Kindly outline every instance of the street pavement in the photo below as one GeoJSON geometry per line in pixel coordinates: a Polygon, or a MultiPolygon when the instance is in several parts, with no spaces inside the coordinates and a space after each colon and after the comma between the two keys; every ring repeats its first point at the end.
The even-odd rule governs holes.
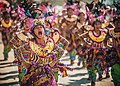
{"type": "MultiPolygon", "coordinates": [[[[2,51],[3,53],[3,46],[4,45],[0,44],[0,52],[1,50],[0,55],[0,86],[19,86],[18,72],[18,68],[17,65],[15,65],[12,63],[14,59],[14,55],[13,50],[9,53],[9,57],[7,61],[2,60],[4,59],[3,56],[2,51]]],[[[77,58],[76,56],[75,64],[69,67],[74,68],[74,70],[72,71],[68,71],[68,76],[66,77],[62,77],[60,73],[59,72],[58,78],[59,76],[58,85],[59,86],[90,86],[90,81],[86,79],[88,78],[87,69],[82,67],[82,64],[81,66],[77,66],[77,58]]],[[[96,86],[113,86],[113,83],[111,82],[111,78],[107,79],[105,79],[101,81],[97,81],[96,86]]],[[[69,65],[69,56],[64,56],[66,57],[62,57],[60,61],[66,64],[67,65],[69,65]]]]}

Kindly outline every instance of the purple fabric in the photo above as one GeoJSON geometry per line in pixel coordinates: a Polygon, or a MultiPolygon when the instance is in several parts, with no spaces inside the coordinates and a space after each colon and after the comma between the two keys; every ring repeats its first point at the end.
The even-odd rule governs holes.
{"type": "Polygon", "coordinates": [[[3,31],[6,32],[6,33],[10,31],[7,29],[3,31]]]}
{"type": "Polygon", "coordinates": [[[57,84],[54,76],[51,69],[48,65],[47,65],[44,67],[49,70],[49,74],[52,76],[51,85],[52,86],[57,86],[57,84]]]}

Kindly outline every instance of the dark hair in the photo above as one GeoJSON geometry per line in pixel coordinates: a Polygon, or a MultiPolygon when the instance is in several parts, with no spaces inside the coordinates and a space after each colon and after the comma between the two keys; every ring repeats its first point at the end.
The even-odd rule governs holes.
{"type": "Polygon", "coordinates": [[[67,13],[69,10],[74,10],[70,7],[68,7],[67,9],[67,13]]]}
{"type": "Polygon", "coordinates": [[[97,20],[93,22],[92,25],[93,26],[94,26],[96,22],[102,23],[101,22],[100,20],[97,20]]]}
{"type": "Polygon", "coordinates": [[[79,6],[80,1],[76,1],[73,3],[77,3],[79,6]]]}
{"type": "Polygon", "coordinates": [[[51,29],[52,27],[52,26],[50,22],[48,21],[50,20],[45,20],[45,22],[47,22],[50,26],[51,29]]]}
{"type": "Polygon", "coordinates": [[[10,18],[10,16],[8,12],[6,11],[4,11],[2,17],[5,21],[6,20],[10,18]]]}
{"type": "Polygon", "coordinates": [[[41,26],[45,29],[43,25],[35,25],[32,30],[33,30],[33,33],[35,28],[36,30],[36,28],[41,26]]]}
{"type": "Polygon", "coordinates": [[[81,11],[78,15],[78,18],[81,14],[85,14],[82,12],[81,11]]]}
{"type": "Polygon", "coordinates": [[[25,20],[29,18],[30,17],[27,17],[22,21],[21,26],[22,27],[24,27],[25,20]]]}

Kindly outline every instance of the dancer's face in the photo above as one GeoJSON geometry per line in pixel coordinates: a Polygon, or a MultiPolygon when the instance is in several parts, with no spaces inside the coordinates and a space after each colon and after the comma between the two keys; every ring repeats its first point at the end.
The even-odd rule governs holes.
{"type": "Polygon", "coordinates": [[[85,18],[85,17],[84,13],[81,13],[79,17],[79,19],[83,21],[85,18]]]}
{"type": "Polygon", "coordinates": [[[35,36],[40,39],[43,38],[44,38],[45,34],[45,31],[43,27],[41,26],[37,26],[36,28],[35,26],[34,32],[35,36]]]}
{"type": "Polygon", "coordinates": [[[5,23],[7,23],[8,24],[10,20],[10,18],[6,18],[8,19],[5,19],[5,23]]]}
{"type": "Polygon", "coordinates": [[[30,20],[29,19],[25,19],[24,24],[24,29],[26,30],[30,30],[30,25],[31,27],[30,23],[30,20]]]}
{"type": "Polygon", "coordinates": [[[53,22],[52,25],[52,27],[55,27],[56,26],[56,22],[53,22]]]}
{"type": "Polygon", "coordinates": [[[70,9],[67,11],[67,15],[70,16],[74,15],[73,14],[73,10],[71,9],[70,9]]]}
{"type": "Polygon", "coordinates": [[[66,11],[64,9],[62,12],[63,17],[64,16],[66,15],[66,11]]]}
{"type": "Polygon", "coordinates": [[[45,22],[45,28],[50,28],[50,24],[47,22],[45,22]]]}
{"type": "Polygon", "coordinates": [[[99,30],[101,27],[101,23],[99,22],[95,22],[94,27],[94,28],[99,30]]]}

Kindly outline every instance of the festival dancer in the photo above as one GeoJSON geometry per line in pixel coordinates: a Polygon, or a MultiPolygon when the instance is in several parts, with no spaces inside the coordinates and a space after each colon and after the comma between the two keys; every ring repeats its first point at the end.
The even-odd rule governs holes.
{"type": "MultiPolygon", "coordinates": [[[[13,36],[10,41],[9,44],[14,51],[14,55],[15,59],[13,62],[13,63],[18,64],[19,78],[20,84],[21,82],[21,75],[23,75],[23,71],[25,71],[25,68],[23,67],[25,67],[21,61],[20,57],[18,55],[18,51],[16,49],[21,46],[28,42],[28,40],[33,38],[33,36],[31,32],[32,22],[31,24],[31,19],[30,18],[26,18],[20,23],[24,26],[23,27],[19,26],[20,28],[15,27],[18,29],[13,33],[13,36]]],[[[23,56],[27,61],[30,54],[30,52],[26,51],[23,53],[23,56]]]]}
{"type": "Polygon", "coordinates": [[[77,23],[74,30],[73,31],[73,32],[75,36],[75,42],[77,46],[77,52],[79,56],[78,59],[78,66],[80,66],[80,64],[83,60],[84,67],[85,66],[84,62],[85,64],[85,58],[80,56],[84,56],[86,57],[85,54],[86,49],[85,51],[86,47],[85,49],[86,45],[85,47],[84,43],[83,39],[78,36],[86,31],[84,28],[84,26],[87,26],[88,24],[88,23],[85,18],[85,14],[82,12],[80,12],[78,16],[77,23]],[[82,49],[82,50],[81,51],[81,49],[82,49]],[[81,54],[80,55],[80,53],[81,53],[81,54]],[[84,55],[82,55],[82,54],[83,54],[84,55]]]}
{"type": "MultiPolygon", "coordinates": [[[[31,33],[31,29],[33,25],[32,25],[32,22],[30,18],[26,18],[21,22],[21,26],[22,24],[24,25],[21,27],[20,28],[15,27],[18,29],[13,34],[14,34],[12,39],[10,40],[10,43],[9,43],[11,45],[11,43],[13,43],[12,45],[15,43],[16,43],[16,46],[11,46],[15,48],[16,47],[22,46],[24,43],[28,41],[26,38],[32,39],[33,37],[32,33],[31,33]],[[13,42],[15,42],[13,43],[13,42]],[[19,43],[17,44],[17,43],[19,43]]],[[[13,61],[14,64],[16,62],[18,61],[17,57],[16,57],[16,51],[14,51],[14,54],[15,54],[15,60],[13,61]]],[[[19,27],[19,26],[18,26],[19,27]]]]}
{"type": "Polygon", "coordinates": [[[12,34],[11,36],[12,27],[11,27],[13,23],[12,19],[11,19],[9,14],[5,11],[3,14],[3,18],[1,22],[1,27],[2,35],[2,39],[4,47],[3,56],[4,54],[4,60],[7,60],[8,58],[8,54],[11,50],[10,45],[9,47],[9,42],[11,38],[12,34]]]}
{"type": "MultiPolygon", "coordinates": [[[[68,52],[70,55],[70,64],[73,65],[74,64],[74,60],[76,55],[76,49],[75,51],[76,46],[75,42],[74,38],[75,39],[74,35],[72,31],[75,27],[77,20],[77,16],[73,15],[73,9],[69,7],[68,9],[67,7],[67,15],[62,21],[61,25],[64,26],[64,30],[65,32],[64,36],[69,42],[69,44],[67,48],[66,48],[68,52]]],[[[61,26],[61,28],[62,28],[62,27],[61,26]]],[[[65,44],[65,46],[66,46],[66,45],[65,44]]]]}
{"type": "MultiPolygon", "coordinates": [[[[93,49],[91,53],[92,55],[93,53],[92,58],[92,60],[93,62],[90,63],[93,63],[94,62],[95,56],[96,58],[96,53],[99,52],[100,49],[103,49],[109,45],[107,44],[106,46],[104,42],[106,38],[107,34],[106,30],[107,32],[107,30],[103,28],[102,27],[102,23],[98,20],[96,20],[95,22],[94,20],[93,27],[88,26],[86,29],[87,30],[86,35],[82,35],[86,38],[88,39],[82,39],[87,43],[85,44],[89,45],[90,49],[93,49]]],[[[95,79],[93,82],[91,78],[91,84],[94,85],[95,85],[95,79]]],[[[101,74],[99,77],[100,79],[101,74]]],[[[91,70],[90,68],[89,70],[91,70]]]]}
{"type": "MultiPolygon", "coordinates": [[[[17,51],[21,49],[18,49],[20,46],[16,49],[18,50],[14,49],[16,50],[17,57],[19,60],[19,69],[20,75],[19,73],[20,78],[20,82],[21,86],[26,85],[31,83],[34,84],[31,82],[33,81],[28,79],[31,77],[29,75],[31,74],[28,74],[28,76],[26,75],[27,73],[26,72],[27,70],[30,66],[29,62],[30,62],[31,60],[32,63],[30,64],[34,64],[34,65],[30,65],[34,68],[36,67],[34,66],[35,64],[35,63],[39,62],[37,63],[42,63],[42,61],[45,61],[43,57],[43,60],[41,57],[41,59],[37,57],[36,58],[37,54],[36,52],[35,58],[34,55],[28,48],[27,51],[24,47],[22,51],[23,52],[17,51]],[[22,57],[20,55],[21,53],[23,57],[22,57]],[[33,56],[32,57],[32,58],[29,57],[33,56]],[[22,58],[21,60],[20,57],[21,57],[22,58]],[[28,84],[28,80],[29,80],[29,82],[28,84]],[[28,61],[28,62],[24,62],[27,61],[28,61]]],[[[42,35],[42,31],[43,31],[44,33],[44,29],[41,31],[41,29],[40,31],[39,28],[43,28],[42,26],[40,27],[34,27],[36,28],[33,30],[35,34],[36,32],[35,36],[38,37],[36,36],[41,35],[42,35]],[[39,33],[38,35],[38,29],[39,31],[39,33]]],[[[30,39],[26,36],[25,38],[25,35],[21,36],[21,37],[25,39],[24,40],[26,43],[29,41],[26,41],[30,39]]],[[[22,46],[26,44],[24,42],[24,44],[22,46]]],[[[33,47],[39,46],[37,45],[33,47]]],[[[32,73],[34,74],[34,70],[32,73]]],[[[36,80],[36,84],[37,86],[37,82],[36,80]]],[[[41,43],[45,41],[41,40],[43,41],[41,43]]],[[[31,43],[33,43],[32,40],[31,43]]],[[[44,45],[39,45],[42,46],[44,45]]],[[[23,39],[20,39],[22,40],[23,40],[23,39]]],[[[46,43],[42,43],[44,44],[46,43]]],[[[36,66],[38,66],[37,64],[36,66]]],[[[29,71],[31,71],[30,69],[29,71]]]]}
{"type": "Polygon", "coordinates": [[[66,74],[66,70],[69,69],[64,64],[60,63],[58,63],[58,59],[62,57],[61,56],[63,53],[63,51],[56,46],[56,48],[55,47],[55,44],[54,37],[46,36],[45,34],[45,30],[43,25],[36,25],[33,29],[34,38],[32,39],[31,39],[27,37],[22,37],[25,38],[25,43],[21,46],[17,47],[17,49],[15,49],[17,53],[18,58],[20,61],[19,67],[21,71],[20,72],[20,82],[21,86],[28,85],[34,85],[39,86],[37,85],[42,85],[49,86],[47,85],[57,86],[57,82],[56,84],[57,78],[55,80],[55,75],[53,75],[53,72],[54,68],[59,70],[57,71],[59,71],[63,72],[63,76],[65,76],[64,73],[65,72],[66,74]],[[56,53],[54,52],[52,51],[56,51],[56,53]],[[57,50],[53,50],[55,49],[56,49],[57,50]],[[52,57],[52,61],[51,59],[52,57]]]}
{"type": "MultiPolygon", "coordinates": [[[[51,17],[49,20],[45,20],[44,28],[45,27],[46,36],[51,36],[53,39],[55,43],[55,46],[61,48],[64,51],[63,45],[65,48],[64,43],[61,43],[61,40],[63,40],[66,41],[64,40],[65,38],[60,35],[60,32],[57,26],[56,26],[57,22],[55,20],[53,21],[51,17]],[[51,23],[49,21],[51,21],[51,23]],[[51,20],[52,20],[52,21],[51,20]]],[[[57,82],[58,81],[58,73],[61,69],[64,69],[64,68],[62,68],[63,65],[65,67],[65,65],[62,63],[59,62],[56,64],[56,67],[54,67],[54,69],[53,69],[53,73],[55,77],[57,82]],[[60,69],[58,68],[57,67],[60,67],[60,69]]],[[[67,73],[66,70],[60,72],[63,72],[62,75],[64,77],[67,76],[67,73]]],[[[54,60],[54,57],[53,56],[51,56],[50,61],[54,60]]],[[[53,51],[56,52],[56,49],[53,51]]],[[[67,67],[69,69],[69,68],[67,67]]],[[[65,68],[66,69],[66,68],[65,68]]]]}
{"type": "Polygon", "coordinates": [[[119,80],[120,74],[119,76],[120,72],[120,69],[119,71],[120,67],[120,28],[119,30],[120,26],[120,19],[119,15],[115,15],[115,17],[113,21],[114,25],[115,25],[115,29],[110,31],[110,33],[113,39],[113,47],[111,51],[111,54],[110,55],[112,59],[110,59],[110,62],[109,62],[112,67],[111,70],[111,75],[115,86],[119,86],[120,84],[120,78],[119,80]]]}
{"type": "Polygon", "coordinates": [[[120,38],[119,40],[120,36],[120,28],[119,30],[120,26],[120,19],[119,15],[116,15],[114,18],[113,22],[115,27],[114,29],[109,31],[109,32],[113,39],[113,46],[115,46],[115,47],[119,45],[120,43],[120,38]]]}

